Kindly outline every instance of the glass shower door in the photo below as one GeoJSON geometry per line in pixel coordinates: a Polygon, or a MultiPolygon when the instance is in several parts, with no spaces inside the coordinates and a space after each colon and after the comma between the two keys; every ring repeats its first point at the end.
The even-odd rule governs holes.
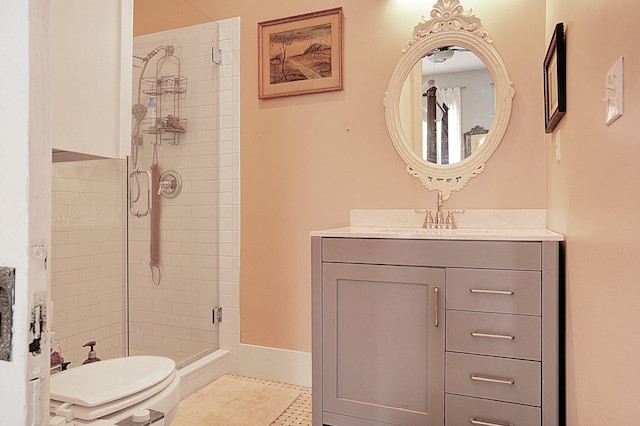
{"type": "MultiPolygon", "coordinates": [[[[218,34],[214,22],[203,26],[209,28],[208,32],[186,28],[134,37],[134,56],[145,59],[155,49],[160,51],[149,61],[144,79],[151,78],[153,90],[143,90],[138,101],[137,96],[138,87],[134,88],[134,105],[148,105],[150,96],[155,98],[157,120],[151,124],[146,116],[140,123],[142,130],[134,148],[135,166],[129,161],[128,195],[134,212],[127,215],[128,237],[128,354],[133,355],[153,354],[171,357],[179,366],[219,348],[218,324],[214,322],[214,311],[219,306],[218,285],[219,191],[217,95],[218,69],[211,61],[211,34],[218,34]],[[165,92],[160,79],[172,82],[176,71],[172,64],[162,64],[165,52],[157,47],[171,46],[180,63],[180,77],[188,82],[188,90],[180,96],[179,109],[166,109],[174,104],[171,93],[165,92]],[[189,122],[189,126],[177,139],[173,133],[169,139],[157,134],[160,128],[170,133],[169,122],[172,116],[189,122]],[[173,183],[160,184],[156,181],[161,176],[167,181],[167,174],[180,178],[182,187],[176,197],[166,191],[173,183]],[[146,210],[147,197],[152,200],[152,214],[140,216],[136,212],[146,210]],[[146,177],[147,170],[152,177],[150,187],[146,177]],[[199,37],[206,37],[206,43],[199,41],[199,37]],[[158,172],[152,169],[156,164],[158,172]]],[[[142,67],[134,69],[134,83],[138,83],[142,67]]]]}

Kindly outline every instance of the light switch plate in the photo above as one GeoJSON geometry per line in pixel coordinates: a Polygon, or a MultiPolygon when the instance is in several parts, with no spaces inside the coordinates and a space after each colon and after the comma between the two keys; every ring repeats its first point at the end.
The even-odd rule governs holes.
{"type": "Polygon", "coordinates": [[[606,119],[605,123],[609,125],[617,119],[623,114],[623,58],[621,55],[607,73],[605,79],[605,96],[603,100],[606,110],[606,119]]]}

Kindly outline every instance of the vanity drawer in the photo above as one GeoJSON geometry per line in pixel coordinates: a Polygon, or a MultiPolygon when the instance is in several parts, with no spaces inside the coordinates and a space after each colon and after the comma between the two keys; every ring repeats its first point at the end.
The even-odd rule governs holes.
{"type": "Polygon", "coordinates": [[[465,241],[417,239],[333,238],[327,237],[322,239],[322,261],[327,262],[379,264],[440,267],[456,266],[462,268],[484,268],[540,271],[542,265],[541,242],[502,241],[465,241]]]}
{"type": "Polygon", "coordinates": [[[541,426],[541,409],[536,407],[461,396],[455,395],[446,395],[445,405],[446,405],[446,426],[479,425],[485,426],[489,425],[504,426],[508,425],[519,426],[541,426]]]}
{"type": "Polygon", "coordinates": [[[493,399],[506,402],[518,403],[537,406],[541,406],[541,363],[534,361],[518,360],[485,356],[454,353],[448,352],[446,356],[446,375],[445,384],[446,392],[462,395],[493,399]]]}
{"type": "Polygon", "coordinates": [[[447,308],[451,309],[468,310],[490,312],[515,313],[533,315],[541,315],[541,273],[537,271],[509,270],[458,269],[448,268],[447,273],[447,308]]]}
{"type": "Polygon", "coordinates": [[[460,352],[536,360],[541,360],[541,318],[534,316],[513,315],[447,310],[446,315],[446,350],[460,352]]]}

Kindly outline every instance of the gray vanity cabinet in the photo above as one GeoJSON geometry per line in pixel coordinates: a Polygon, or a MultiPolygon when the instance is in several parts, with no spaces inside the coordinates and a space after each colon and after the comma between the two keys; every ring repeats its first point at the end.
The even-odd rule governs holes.
{"type": "Polygon", "coordinates": [[[559,324],[558,241],[480,241],[376,238],[341,238],[313,236],[312,242],[313,382],[313,425],[354,426],[377,425],[428,426],[493,425],[553,426],[559,424],[559,324]]]}

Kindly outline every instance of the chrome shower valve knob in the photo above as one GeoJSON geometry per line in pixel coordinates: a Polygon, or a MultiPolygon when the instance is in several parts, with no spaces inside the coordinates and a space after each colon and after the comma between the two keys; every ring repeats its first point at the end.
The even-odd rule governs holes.
{"type": "Polygon", "coordinates": [[[180,193],[182,188],[182,181],[181,177],[179,173],[173,170],[169,170],[162,173],[160,177],[158,195],[162,195],[166,198],[173,198],[177,197],[180,193]]]}

